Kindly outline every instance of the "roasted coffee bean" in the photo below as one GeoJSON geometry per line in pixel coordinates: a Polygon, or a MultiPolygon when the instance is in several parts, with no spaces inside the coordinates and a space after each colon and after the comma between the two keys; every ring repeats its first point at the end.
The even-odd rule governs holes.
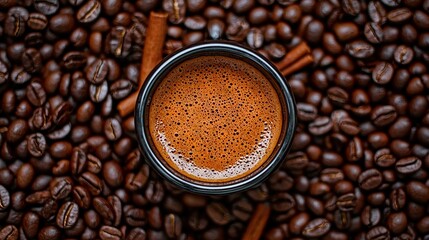
{"type": "Polygon", "coordinates": [[[34,133],[36,134],[31,134],[27,139],[27,147],[28,151],[31,155],[35,157],[39,157],[43,156],[47,147],[46,139],[45,138],[43,134],[39,133],[34,133]]]}
{"type": "Polygon", "coordinates": [[[118,229],[114,227],[110,226],[103,226],[100,228],[99,235],[100,239],[103,240],[118,240],[122,239],[122,232],[118,229]]]}
{"type": "Polygon", "coordinates": [[[0,231],[0,237],[1,239],[10,240],[18,240],[19,238],[19,232],[17,228],[13,225],[7,225],[3,227],[2,227],[0,231]]]}
{"type": "Polygon", "coordinates": [[[406,195],[405,191],[401,188],[397,188],[393,190],[392,191],[390,194],[390,200],[392,208],[396,211],[399,211],[405,206],[406,202],[406,195]]]}
{"type": "Polygon", "coordinates": [[[350,15],[355,16],[359,14],[361,10],[361,6],[359,2],[360,1],[354,0],[342,0],[341,3],[343,11],[350,15]]]}
{"type": "Polygon", "coordinates": [[[318,218],[309,222],[304,228],[302,232],[302,234],[306,237],[319,237],[324,235],[329,231],[331,226],[328,220],[323,218],[318,218]]]}
{"type": "Polygon", "coordinates": [[[210,219],[217,224],[221,225],[225,225],[226,224],[231,220],[231,216],[227,208],[221,204],[220,203],[212,202],[214,203],[210,203],[206,208],[206,212],[210,219]]]}
{"type": "Polygon", "coordinates": [[[371,114],[371,118],[373,122],[376,126],[385,126],[391,123],[396,119],[397,115],[396,111],[394,107],[390,105],[386,105],[384,106],[379,106],[373,109],[372,113],[371,114]]]}
{"type": "Polygon", "coordinates": [[[86,63],[87,59],[84,53],[83,52],[73,51],[66,54],[65,54],[62,60],[63,62],[63,64],[66,69],[73,70],[83,67],[86,63]]]}
{"type": "Polygon", "coordinates": [[[41,13],[45,15],[51,15],[58,11],[59,7],[60,4],[58,0],[34,0],[34,8],[41,13]]]}
{"type": "Polygon", "coordinates": [[[107,63],[106,61],[102,59],[97,59],[99,60],[94,61],[88,68],[86,72],[86,77],[88,80],[89,81],[94,84],[99,84],[105,80],[109,70],[108,67],[107,63]]]}
{"type": "Polygon", "coordinates": [[[362,40],[356,40],[346,45],[346,50],[348,54],[355,58],[362,59],[364,59],[372,56],[373,55],[375,50],[373,46],[366,42],[362,40]]]}
{"type": "Polygon", "coordinates": [[[417,202],[423,204],[427,204],[425,203],[429,202],[429,187],[422,183],[417,181],[411,181],[406,184],[406,191],[408,195],[406,196],[410,196],[411,199],[417,202]]]}
{"type": "Polygon", "coordinates": [[[394,72],[394,68],[392,64],[385,62],[380,62],[380,63],[376,65],[376,66],[373,70],[372,75],[372,79],[378,84],[386,84],[390,82],[393,76],[394,72]]]}
{"type": "Polygon", "coordinates": [[[99,195],[103,189],[103,186],[101,180],[94,174],[90,172],[84,172],[79,178],[79,183],[86,187],[89,192],[94,195],[99,195]]]}
{"type": "Polygon", "coordinates": [[[145,225],[146,223],[146,214],[144,210],[139,208],[132,208],[125,211],[124,215],[125,221],[126,223],[133,227],[141,227],[145,225]]]}
{"type": "Polygon", "coordinates": [[[60,13],[55,15],[50,19],[49,24],[49,28],[52,32],[60,34],[64,34],[72,32],[76,25],[74,16],[72,14],[66,13],[60,13]]]}
{"type": "Polygon", "coordinates": [[[91,84],[89,88],[89,94],[91,99],[94,103],[98,103],[103,101],[107,97],[109,89],[108,90],[108,85],[107,81],[103,81],[100,85],[97,85],[91,84]]]}
{"type": "Polygon", "coordinates": [[[76,223],[78,218],[79,212],[79,208],[77,204],[73,202],[66,202],[60,208],[56,218],[56,222],[59,227],[64,229],[68,229],[73,227],[76,223]]]}
{"type": "Polygon", "coordinates": [[[79,207],[84,208],[86,209],[90,207],[91,201],[91,194],[89,190],[88,190],[84,187],[80,186],[76,186],[73,190],[73,197],[74,201],[78,204],[79,207]]]}
{"type": "Polygon", "coordinates": [[[27,23],[28,27],[34,30],[39,31],[43,30],[44,29],[48,26],[48,19],[45,15],[38,13],[30,13],[27,23]]]}
{"type": "Polygon", "coordinates": [[[332,129],[333,125],[332,121],[327,117],[317,117],[315,120],[308,125],[309,130],[313,135],[317,135],[317,136],[326,134],[327,133],[332,129]]]}
{"type": "Polygon", "coordinates": [[[396,162],[395,166],[397,171],[400,173],[405,174],[409,174],[413,173],[417,171],[421,168],[422,164],[422,161],[419,159],[415,157],[405,157],[407,158],[403,158],[396,162]]]}
{"type": "Polygon", "coordinates": [[[338,196],[337,202],[336,204],[341,211],[353,211],[356,206],[356,196],[352,193],[347,193],[349,194],[345,194],[339,197],[338,196]]]}
{"type": "Polygon", "coordinates": [[[114,220],[115,216],[113,210],[113,208],[107,200],[101,197],[96,197],[92,199],[92,204],[97,213],[105,220],[111,222],[114,220]]]}
{"type": "MultiPolygon", "coordinates": [[[[356,24],[352,22],[344,22],[346,23],[341,23],[335,24],[333,29],[335,34],[340,41],[347,41],[352,39],[358,36],[359,32],[359,30],[356,24]]],[[[365,45],[361,45],[365,42],[361,42],[363,43],[360,45],[355,46],[357,47],[362,47],[365,45]]],[[[355,1],[353,0],[346,0],[349,1],[355,1]]]]}
{"type": "Polygon", "coordinates": [[[392,166],[396,163],[396,159],[395,156],[392,155],[389,149],[385,148],[381,149],[379,149],[374,155],[374,160],[375,164],[381,167],[388,167],[392,166]]]}
{"type": "Polygon", "coordinates": [[[406,21],[412,17],[413,13],[410,9],[406,8],[396,8],[388,13],[387,15],[387,19],[392,22],[397,23],[403,22],[406,21]]]}
{"type": "Polygon", "coordinates": [[[382,175],[378,170],[374,169],[368,169],[360,174],[358,180],[359,186],[364,190],[373,190],[379,187],[382,183],[383,179],[382,175]]]}
{"type": "Polygon", "coordinates": [[[403,45],[401,45],[397,47],[394,53],[394,59],[397,63],[405,65],[410,63],[413,60],[414,56],[414,51],[410,47],[403,45]]]}
{"type": "Polygon", "coordinates": [[[403,212],[399,212],[397,213],[390,213],[387,218],[387,226],[390,231],[395,234],[399,234],[403,232],[407,227],[407,223],[408,225],[406,214],[403,212]]]}
{"type": "Polygon", "coordinates": [[[10,195],[8,191],[4,186],[0,185],[0,211],[5,211],[9,207],[11,200],[10,195]]]}
{"type": "Polygon", "coordinates": [[[382,215],[381,214],[380,210],[377,208],[371,208],[370,206],[366,206],[363,210],[361,214],[361,220],[364,225],[368,227],[372,227],[378,225],[381,220],[382,215]]]}
{"type": "Polygon", "coordinates": [[[101,11],[101,5],[99,1],[97,0],[91,0],[81,6],[77,13],[77,20],[82,23],[87,23],[92,22],[96,19],[97,19],[101,11]]]}
{"type": "Polygon", "coordinates": [[[125,79],[121,79],[117,81],[110,86],[110,92],[113,98],[116,99],[121,99],[126,97],[132,92],[133,88],[133,84],[129,81],[125,79]]]}
{"type": "Polygon", "coordinates": [[[68,197],[72,190],[73,184],[72,179],[68,177],[60,177],[62,178],[57,178],[52,181],[50,185],[50,192],[53,199],[63,199],[67,197],[68,197]]]}
{"type": "Polygon", "coordinates": [[[122,169],[118,162],[114,161],[108,161],[103,164],[103,171],[102,169],[104,179],[110,187],[119,187],[123,182],[123,176],[122,169]]]}

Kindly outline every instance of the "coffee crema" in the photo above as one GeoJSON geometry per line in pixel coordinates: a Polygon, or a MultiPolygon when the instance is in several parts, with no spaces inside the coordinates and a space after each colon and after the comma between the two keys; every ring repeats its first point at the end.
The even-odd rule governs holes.
{"type": "Polygon", "coordinates": [[[267,78],[255,68],[249,64],[240,60],[223,56],[201,56],[184,62],[172,69],[162,81],[155,91],[150,102],[149,117],[149,130],[155,147],[167,164],[181,174],[194,180],[206,182],[227,182],[244,177],[255,171],[268,159],[275,148],[282,130],[283,119],[281,105],[276,91],[267,78]]]}

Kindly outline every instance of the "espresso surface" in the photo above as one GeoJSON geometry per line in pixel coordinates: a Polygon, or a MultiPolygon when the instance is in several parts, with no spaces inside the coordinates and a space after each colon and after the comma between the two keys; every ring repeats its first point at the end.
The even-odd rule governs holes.
{"type": "Polygon", "coordinates": [[[282,128],[282,114],[279,99],[275,90],[267,78],[253,67],[239,60],[227,57],[211,56],[205,56],[186,61],[172,70],[161,83],[156,90],[151,101],[149,116],[149,126],[151,136],[158,151],[170,166],[186,176],[196,180],[211,182],[224,182],[240,178],[254,171],[269,157],[276,145],[282,128]]]}

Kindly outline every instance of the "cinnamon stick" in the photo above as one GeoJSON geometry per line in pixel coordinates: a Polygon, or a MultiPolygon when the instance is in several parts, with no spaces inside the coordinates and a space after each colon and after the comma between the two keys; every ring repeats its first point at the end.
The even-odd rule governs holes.
{"type": "Polygon", "coordinates": [[[282,60],[276,64],[279,70],[282,70],[303,57],[311,52],[311,50],[308,45],[304,42],[302,42],[295,47],[289,52],[288,52],[282,60]]]}
{"type": "Polygon", "coordinates": [[[287,67],[282,70],[281,71],[284,77],[292,73],[300,70],[313,62],[313,57],[310,55],[305,55],[305,56],[297,61],[291,65],[287,67]]]}
{"type": "MultiPolygon", "coordinates": [[[[167,31],[167,21],[168,13],[161,13],[151,12],[150,15],[148,27],[146,34],[145,42],[142,57],[142,61],[140,71],[140,76],[138,90],[140,90],[147,77],[152,70],[162,59],[162,53],[167,31]]],[[[136,91],[118,104],[117,109],[121,117],[123,117],[134,111],[138,93],[140,91],[136,91]]]]}
{"type": "Polygon", "coordinates": [[[261,203],[257,206],[256,210],[252,216],[244,234],[242,238],[244,240],[258,240],[260,239],[264,229],[269,217],[271,210],[271,206],[267,203],[261,203]]]}

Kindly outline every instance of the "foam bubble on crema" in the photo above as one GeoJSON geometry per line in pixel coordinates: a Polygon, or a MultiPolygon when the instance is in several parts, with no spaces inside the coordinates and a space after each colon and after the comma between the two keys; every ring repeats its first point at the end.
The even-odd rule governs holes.
{"type": "Polygon", "coordinates": [[[210,182],[226,182],[238,179],[252,173],[267,160],[275,147],[281,132],[283,117],[280,103],[277,93],[267,78],[252,66],[242,61],[228,57],[212,56],[204,56],[185,61],[170,71],[161,82],[153,94],[149,109],[149,128],[152,139],[156,148],[167,164],[180,173],[192,179],[210,182]]]}
{"type": "MultiPolygon", "coordinates": [[[[269,127],[266,127],[262,133],[261,131],[261,139],[257,145],[257,148],[250,154],[243,156],[234,164],[223,170],[219,170],[203,168],[196,165],[191,161],[177,151],[166,138],[165,134],[157,129],[158,135],[158,140],[164,148],[166,152],[172,161],[182,170],[192,174],[199,178],[206,179],[220,180],[221,179],[228,179],[245,173],[255,167],[262,158],[266,155],[270,140],[272,138],[272,134],[269,127]]],[[[161,121],[157,123],[158,128],[163,125],[161,121]]]]}

